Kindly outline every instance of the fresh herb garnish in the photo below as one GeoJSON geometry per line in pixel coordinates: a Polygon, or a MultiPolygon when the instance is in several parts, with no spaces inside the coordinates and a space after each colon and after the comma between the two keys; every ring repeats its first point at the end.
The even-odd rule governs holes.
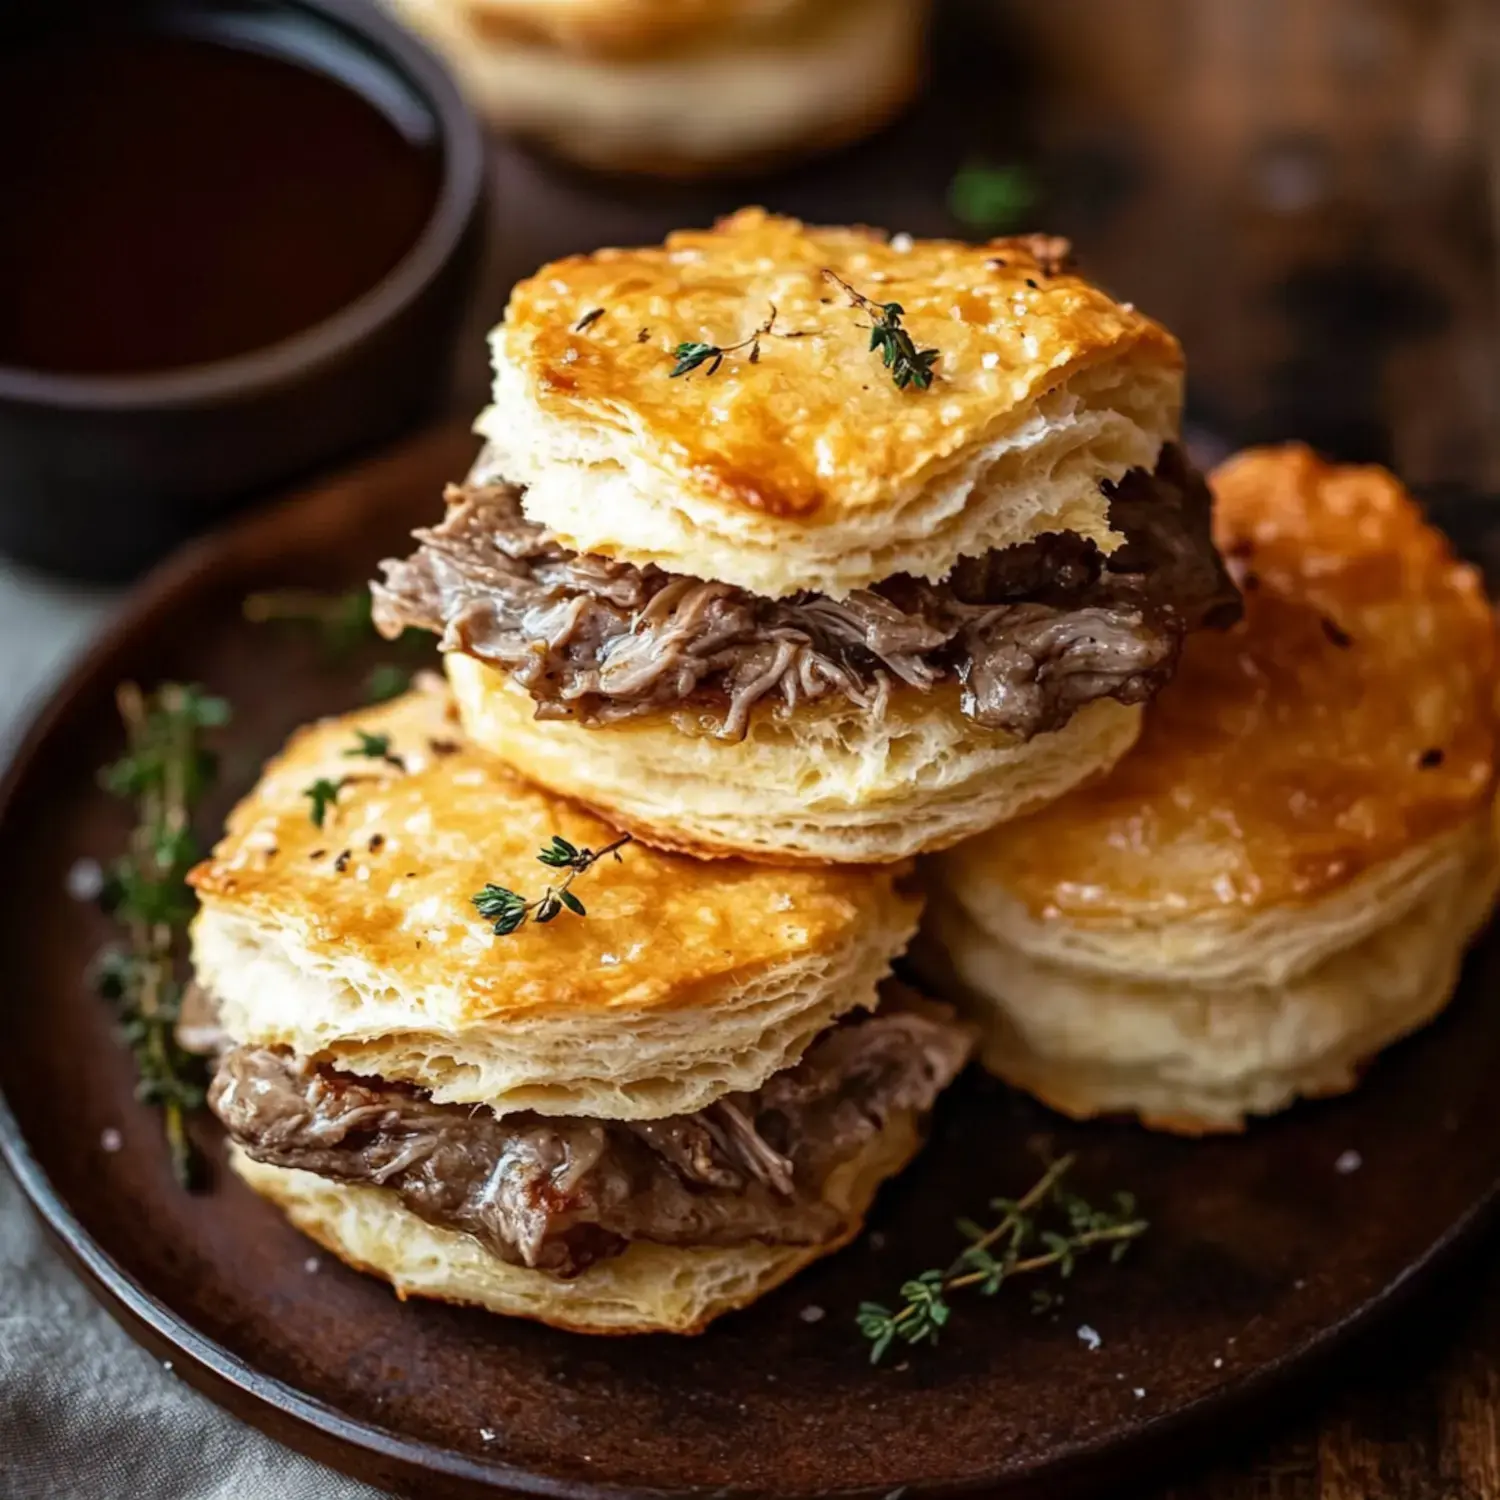
{"type": "Polygon", "coordinates": [[[597,307],[585,313],[574,326],[573,332],[585,332],[592,324],[604,315],[605,309],[601,307],[597,307]]]}
{"type": "Polygon", "coordinates": [[[366,702],[372,704],[383,703],[401,695],[410,689],[413,675],[411,671],[389,663],[383,663],[376,666],[367,674],[364,685],[366,702]]]}
{"type": "Polygon", "coordinates": [[[821,273],[846,293],[852,304],[872,317],[870,351],[880,353],[884,367],[890,371],[896,388],[904,390],[910,385],[925,392],[933,381],[932,365],[940,358],[940,351],[934,348],[919,350],[901,322],[905,310],[899,302],[878,303],[859,292],[829,268],[821,273]]]}
{"type": "MultiPolygon", "coordinates": [[[[371,599],[367,589],[354,589],[341,594],[327,594],[310,590],[288,589],[250,594],[242,605],[244,617],[252,623],[280,622],[311,627],[329,663],[342,664],[359,649],[380,639],[371,617],[371,599]]],[[[364,701],[374,704],[399,696],[410,688],[413,672],[393,663],[377,663],[364,679],[364,701]]],[[[397,650],[412,654],[429,649],[431,638],[426,632],[407,628],[396,641],[397,650]]]]}
{"type": "Polygon", "coordinates": [[[723,347],[701,342],[680,342],[672,352],[677,362],[668,378],[677,378],[687,374],[707,361],[713,360],[707,373],[711,376],[718,370],[726,353],[740,346],[734,345],[723,347]]]}
{"type": "Polygon", "coordinates": [[[492,931],[498,936],[510,935],[530,918],[539,923],[551,922],[564,908],[581,917],[587,914],[583,904],[570,888],[575,878],[612,853],[619,862],[619,850],[632,841],[632,835],[626,834],[597,852],[577,846],[557,835],[537,855],[538,861],[552,869],[566,869],[569,873],[558,886],[548,885],[542,896],[530,901],[510,889],[489,883],[470,899],[480,916],[493,923],[492,931]]]}
{"type": "MultiPolygon", "coordinates": [[[[770,304],[768,317],[751,335],[734,344],[723,346],[700,342],[681,342],[671,352],[677,361],[668,378],[681,377],[707,363],[706,375],[711,376],[717,372],[726,356],[748,346],[750,350],[749,363],[755,364],[759,362],[761,339],[771,334],[778,315],[776,305],[770,304]]],[[[800,335],[789,334],[784,337],[795,337],[800,335]]]]}
{"type": "Polygon", "coordinates": [[[1032,173],[1024,165],[1012,164],[996,166],[980,161],[970,161],[960,168],[951,181],[948,190],[948,208],[955,218],[970,228],[991,233],[1016,227],[1027,212],[1035,206],[1039,196],[1032,173]]]}
{"type": "Polygon", "coordinates": [[[313,824],[320,829],[324,826],[328,808],[336,804],[343,782],[320,777],[303,789],[302,795],[311,800],[310,817],[313,824]]]}
{"type": "Polygon", "coordinates": [[[346,758],[358,757],[381,761],[402,771],[406,769],[404,760],[392,751],[392,741],[390,735],[355,729],[356,744],[343,752],[346,758]]]}
{"type": "Polygon", "coordinates": [[[136,820],[125,855],[110,868],[104,904],[127,932],[128,948],[106,950],[93,970],[100,993],[117,1004],[124,1038],[134,1053],[138,1074],[137,1097],[161,1108],[174,1174],[185,1187],[193,1184],[196,1166],[185,1124],[186,1114],[203,1103],[202,1062],[180,1048],[175,1033],[183,996],[175,971],[184,933],[196,907],[185,877],[200,855],[190,827],[192,813],[215,774],[217,760],[202,742],[203,731],[222,727],[229,719],[228,703],[193,686],[167,683],[148,697],[132,682],[117,690],[117,705],[126,730],[127,754],[100,773],[104,788],[135,806],[136,820]]]}
{"type": "Polygon", "coordinates": [[[285,622],[313,626],[325,651],[331,659],[345,659],[356,647],[378,638],[370,613],[370,597],[367,590],[357,589],[334,595],[299,588],[250,594],[243,602],[243,615],[251,623],[285,622]]]}
{"type": "MultiPolygon", "coordinates": [[[[871,1363],[878,1363],[896,1339],[911,1345],[935,1342],[952,1314],[948,1298],[955,1291],[971,1288],[992,1297],[1011,1277],[1055,1268],[1060,1277],[1069,1278],[1079,1255],[1108,1244],[1111,1262],[1120,1260],[1131,1242],[1147,1231],[1147,1221],[1137,1218],[1134,1200],[1128,1193],[1116,1193],[1114,1211],[1097,1209],[1059,1186],[1076,1159],[1068,1155],[1051,1165],[1039,1181],[1020,1200],[994,1199],[990,1206],[1003,1216],[995,1227],[987,1230],[967,1220],[958,1221],[958,1230],[972,1241],[945,1270],[929,1269],[901,1285],[902,1306],[896,1312],[879,1303],[861,1303],[856,1320],[860,1332],[871,1341],[871,1363]],[[1049,1210],[1057,1227],[1048,1227],[1041,1219],[1049,1210]]],[[[1034,1293],[1033,1308],[1041,1306],[1034,1293]]]]}

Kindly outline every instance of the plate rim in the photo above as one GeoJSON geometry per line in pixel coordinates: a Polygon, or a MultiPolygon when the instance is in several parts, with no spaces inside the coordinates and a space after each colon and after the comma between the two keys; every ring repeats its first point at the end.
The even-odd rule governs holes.
{"type": "MultiPolygon", "coordinates": [[[[45,1172],[0,1089],[0,1154],[71,1271],[135,1343],[145,1346],[140,1327],[182,1355],[206,1383],[188,1382],[229,1414],[250,1422],[283,1446],[293,1447],[265,1419],[289,1420],[336,1447],[352,1448],[415,1473],[545,1500],[685,1500],[726,1494],[738,1500],[786,1500],[786,1493],[746,1487],[654,1486],[586,1478],[562,1479],[498,1459],[477,1458],[353,1417],[254,1366],[208,1336],[136,1282],[84,1227],[45,1172]],[[227,1386],[248,1400],[244,1412],[229,1407],[218,1394],[227,1386]]],[[[1322,1367],[1344,1347],[1407,1303],[1434,1274],[1500,1219],[1499,1176],[1395,1276],[1337,1320],[1235,1380],[1148,1420],[1127,1436],[1101,1435],[1068,1443],[1036,1470],[913,1480],[909,1484],[852,1486],[822,1493],[830,1500],[894,1500],[894,1496],[957,1497],[989,1493],[998,1485],[1016,1494],[1076,1480],[1086,1485],[1101,1466],[1126,1460],[1160,1469],[1162,1451],[1175,1440],[1191,1451],[1193,1433],[1215,1418],[1249,1418],[1322,1367]]],[[[453,441],[461,428],[444,422],[369,460],[194,539],[156,566],[133,588],[30,718],[0,774],[0,838],[47,744],[77,699],[97,688],[110,663],[152,618],[197,581],[210,579],[238,555],[255,554],[260,536],[275,536],[294,511],[313,513],[398,456],[453,441]]],[[[1471,946],[1500,940],[1500,928],[1492,928],[1471,946]]],[[[338,1460],[312,1455],[317,1461],[339,1468],[338,1460]]]]}
{"type": "MultiPolygon", "coordinates": [[[[730,1494],[737,1500],[786,1500],[783,1491],[699,1486],[665,1488],[599,1480],[555,1478],[499,1460],[481,1460],[349,1416],[276,1377],[265,1374],[206,1335],[135,1281],[74,1216],[34,1156],[4,1096],[0,1091],[0,1154],[70,1269],[131,1339],[145,1348],[134,1324],[138,1322],[215,1382],[230,1386],[253,1403],[251,1416],[228,1408],[215,1391],[189,1382],[228,1415],[249,1421],[282,1446],[292,1447],[256,1419],[266,1414],[291,1419],[321,1437],[429,1475],[547,1500],[688,1500],[730,1494]]],[[[1286,1391],[1293,1380],[1305,1380],[1352,1342],[1408,1303],[1443,1266],[1467,1249],[1500,1214],[1499,1178],[1396,1276],[1340,1320],[1325,1326],[1301,1344],[1215,1391],[1154,1418],[1125,1438],[1102,1436],[1070,1444],[1034,1472],[920,1480],[900,1485],[855,1486],[822,1492],[830,1500],[891,1500],[892,1496],[955,1497],[985,1494],[998,1484],[1019,1487],[1065,1483],[1107,1461],[1128,1457],[1146,1462],[1174,1439],[1185,1438],[1216,1416],[1244,1418],[1286,1391]]],[[[0,786],[0,824],[10,807],[10,786],[0,786]]]]}

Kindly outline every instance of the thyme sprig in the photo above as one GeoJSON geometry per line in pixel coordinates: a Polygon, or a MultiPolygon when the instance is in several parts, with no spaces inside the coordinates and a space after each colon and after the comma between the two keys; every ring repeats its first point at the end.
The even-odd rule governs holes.
{"type": "Polygon", "coordinates": [[[934,378],[932,367],[941,356],[937,348],[918,349],[901,321],[906,309],[899,302],[879,303],[859,292],[835,272],[825,268],[821,274],[847,294],[851,305],[865,312],[874,320],[870,326],[870,351],[880,353],[884,367],[890,371],[896,388],[904,390],[911,387],[924,391],[930,387],[934,378]]]}
{"type": "Polygon", "coordinates": [[[373,704],[382,703],[398,697],[410,689],[414,675],[412,671],[392,663],[380,663],[370,669],[365,679],[364,686],[366,702],[373,704]]]}
{"type": "Polygon", "coordinates": [[[994,233],[1014,228],[1038,202],[1039,190],[1034,174],[1026,165],[1019,163],[996,165],[980,160],[970,160],[959,169],[949,184],[947,199],[950,213],[967,226],[983,232],[994,233]]]}
{"type": "Polygon", "coordinates": [[[176,971],[185,931],[196,907],[185,877],[200,855],[190,827],[193,811],[215,775],[216,759],[203,743],[203,732],[223,726],[229,719],[228,703],[195,687],[168,682],[149,696],[132,682],[117,689],[117,704],[127,735],[127,754],[100,773],[104,788],[135,807],[136,819],[125,853],[111,868],[105,889],[105,906],[124,929],[128,946],[106,950],[95,963],[95,979],[101,994],[115,1003],[138,1069],[137,1097],[161,1108],[174,1173],[184,1186],[192,1186],[197,1166],[186,1130],[186,1115],[203,1103],[202,1064],[179,1046],[175,1033],[183,992],[176,971]]]}
{"type": "MultiPolygon", "coordinates": [[[[855,1321],[862,1335],[871,1341],[871,1363],[878,1363],[897,1339],[909,1345],[934,1344],[951,1316],[950,1294],[972,1288],[991,1297],[1012,1277],[1054,1269],[1062,1279],[1071,1276],[1078,1257],[1098,1247],[1110,1246],[1110,1262],[1118,1261],[1149,1224],[1137,1216],[1133,1196],[1117,1192],[1113,1210],[1095,1208],[1079,1196],[1063,1191],[1061,1182],[1076,1160],[1070,1154],[1053,1163],[1022,1199],[993,1199],[991,1206],[1002,1218],[988,1231],[969,1220],[958,1220],[957,1228],[971,1241],[945,1270],[929,1269],[901,1284],[902,1305],[896,1310],[871,1301],[859,1305],[855,1321]],[[1049,1211],[1059,1227],[1047,1227],[1041,1217],[1049,1211]]],[[[1034,1296],[1033,1306],[1046,1305],[1034,1296]]]]}
{"type": "Polygon", "coordinates": [[[336,805],[339,794],[344,784],[344,779],[336,780],[324,777],[319,777],[302,790],[301,794],[310,800],[309,816],[313,824],[320,829],[324,827],[329,808],[336,805]]]}
{"type": "Polygon", "coordinates": [[[405,761],[392,750],[392,739],[387,733],[373,733],[355,728],[356,744],[343,752],[346,758],[363,758],[380,761],[402,771],[406,769],[405,761]]]}
{"type": "MultiPolygon", "coordinates": [[[[311,628],[328,663],[336,665],[346,662],[356,651],[380,639],[371,616],[371,599],[368,589],[353,589],[337,595],[304,589],[284,589],[249,594],[242,603],[243,616],[252,623],[284,623],[311,628]]],[[[369,669],[364,682],[365,701],[372,703],[384,702],[409,690],[413,672],[393,662],[382,662],[369,669]]],[[[430,637],[424,632],[408,628],[395,643],[403,653],[430,649],[430,637]]]]}
{"type": "MultiPolygon", "coordinates": [[[[671,351],[676,363],[668,378],[679,378],[704,365],[709,365],[705,375],[710,377],[716,373],[727,355],[749,346],[748,362],[756,365],[760,360],[760,340],[772,335],[778,315],[776,305],[771,303],[766,320],[748,337],[728,346],[722,346],[701,342],[681,342],[671,351]]],[[[806,336],[799,333],[786,333],[775,336],[792,338],[806,336]]]]}
{"type": "Polygon", "coordinates": [[[313,626],[326,654],[335,660],[345,658],[357,647],[375,639],[377,635],[371,617],[369,591],[357,588],[337,595],[302,589],[284,589],[250,594],[245,598],[242,608],[244,617],[252,623],[282,622],[313,626]]]}
{"type": "Polygon", "coordinates": [[[529,901],[513,890],[490,883],[470,899],[480,916],[493,923],[492,931],[498,936],[510,935],[529,919],[541,924],[550,922],[565,909],[580,917],[587,916],[586,908],[571,889],[574,880],[600,860],[612,854],[618,863],[621,857],[618,851],[633,840],[631,834],[626,834],[598,851],[578,847],[557,834],[536,856],[539,862],[550,868],[569,871],[558,885],[549,884],[541,896],[529,901]]]}

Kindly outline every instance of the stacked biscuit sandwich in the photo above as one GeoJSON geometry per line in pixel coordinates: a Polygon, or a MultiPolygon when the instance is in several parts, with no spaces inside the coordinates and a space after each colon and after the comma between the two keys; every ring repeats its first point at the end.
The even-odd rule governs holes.
{"type": "Polygon", "coordinates": [[[240,1175],[336,1254],[412,1293],[468,1302],[582,1331],[692,1330],[774,1285],[855,1233],[877,1186],[915,1153],[923,1115],[963,1064],[972,1039],[948,1014],[884,978],[917,924],[918,902],[892,871],[780,870],[686,860],[633,843],[461,741],[447,696],[432,690],[302,730],[231,817],[226,837],[194,879],[203,904],[193,937],[196,974],[231,1042],[218,1059],[209,1102],[229,1130],[240,1175]],[[320,824],[309,814],[308,787],[339,787],[320,824]]]}
{"type": "Polygon", "coordinates": [[[380,627],[435,632],[450,684],[301,731],[232,816],[227,836],[199,872],[195,964],[226,1037],[211,1094],[243,1178],[344,1259],[411,1291],[591,1331],[695,1330],[855,1235],[878,1186],[916,1154],[924,1120],[981,1032],[988,1065],[1061,1107],[1212,1127],[1346,1081],[1354,1061],[1437,1008],[1490,893],[1493,653],[1483,599],[1388,480],[1325,474],[1305,455],[1258,457],[1220,477],[1218,538],[1249,599],[1248,620],[1211,536],[1209,492],[1177,447],[1183,364],[1171,335],[1071,272],[1058,241],[918,242],[743,212],[708,231],[555,263],[517,287],[494,341],[495,388],[474,470],[373,590],[380,627]],[[946,891],[928,931],[978,1028],[890,977],[920,918],[915,855],[946,891]],[[1281,797],[1298,837],[1246,851],[1225,829],[1281,797]],[[1327,1019],[1403,934],[1405,956],[1340,1034],[1327,1019]],[[1379,725],[1366,779],[1328,771],[1319,802],[1309,768],[1330,744],[1345,756],[1379,725]],[[1321,739],[1308,724],[1348,710],[1347,739],[1321,739]],[[1420,702],[1391,692],[1439,656],[1420,702]],[[1287,1013],[1316,1016],[1313,1039],[1288,1040],[1287,1013]],[[1355,648],[1395,641],[1391,666],[1355,648]]]}
{"type": "Polygon", "coordinates": [[[926,1114],[969,1055],[974,1031],[889,976],[921,909],[910,859],[1035,807],[1112,764],[1137,736],[1142,704],[1169,678],[1186,634],[1238,607],[1208,537],[1207,492],[1176,450],[1182,361],[1170,335],[1066,270],[1057,243],[920,244],[745,212],[707,232],[555,264],[517,288],[495,341],[496,385],[478,464],[409,560],[388,564],[375,593],[377,623],[437,632],[452,685],[302,731],[231,817],[227,836],[196,875],[195,969],[226,1039],[210,1094],[245,1180],[341,1257],[411,1291],[593,1331],[691,1330],[758,1295],[854,1235],[878,1185],[917,1151],[926,1114]]]}
{"type": "Polygon", "coordinates": [[[478,108],[492,123],[535,139],[562,155],[594,168],[676,176],[759,167],[783,157],[841,145],[877,128],[908,102],[921,79],[927,0],[392,0],[396,13],[443,52],[478,108]]]}
{"type": "Polygon", "coordinates": [[[1226,623],[1239,605],[1209,538],[1208,491],[1178,450],[1183,360],[1169,333],[1067,270],[1060,243],[1038,239],[971,246],[808,226],[753,210],[644,250],[608,250],[555,263],[517,287],[494,339],[494,404],[478,419],[485,446],[466,483],[449,491],[447,513],[375,591],[377,624],[437,631],[467,733],[528,777],[661,847],[782,862],[889,862],[948,845],[1047,801],[1112,765],[1139,733],[1140,707],[1171,675],[1184,636],[1205,623],[1226,623]]]}

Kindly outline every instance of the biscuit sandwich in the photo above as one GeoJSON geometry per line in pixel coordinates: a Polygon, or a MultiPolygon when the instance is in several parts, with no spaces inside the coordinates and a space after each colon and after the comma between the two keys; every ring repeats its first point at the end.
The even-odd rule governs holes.
{"type": "Polygon", "coordinates": [[[1191,639],[1176,676],[1149,708],[1141,740],[1107,779],[944,855],[934,867],[929,954],[955,971],[987,1027],[983,1058],[992,1071],[1073,1117],[1132,1111],[1149,1125],[1185,1133],[1231,1130],[1302,1098],[1348,1091],[1374,1054],[1439,1013],[1453,991],[1466,945],[1488,918],[1495,895],[1496,646],[1493,619],[1477,571],[1459,561],[1391,474],[1377,468],[1329,466],[1302,447],[1248,451],[1214,473],[1216,537],[1244,589],[1246,618],[1230,632],[1191,639]]]}
{"type": "Polygon", "coordinates": [[[561,155],[596,169],[678,176],[760,168],[785,157],[831,148],[864,136],[896,114],[913,96],[922,77],[927,0],[392,0],[398,14],[444,53],[476,107],[495,125],[521,133],[561,155]]]}
{"type": "Polygon", "coordinates": [[[603,251],[554,263],[517,287],[493,340],[494,403],[477,424],[486,444],[466,484],[449,489],[447,516],[375,588],[375,621],[390,634],[414,626],[437,631],[469,735],[529,777],[663,847],[776,861],[883,862],[942,847],[1046,802],[1114,763],[1137,735],[1140,705],[1170,676],[1185,634],[1232,617],[1239,603],[1209,539],[1207,491],[1177,446],[1182,376],[1180,347],[1165,330],[1068,271],[1061,241],[1009,240],[980,247],[805,225],[747,209],[706,232],[675,233],[661,248],[603,251]]]}
{"type": "Polygon", "coordinates": [[[230,1134],[234,1170],[320,1244],[398,1289],[590,1332],[696,1331],[720,1313],[747,1303],[856,1234],[877,1187],[915,1154],[927,1110],[964,1063],[973,1038],[947,1011],[887,978],[917,923],[919,903],[901,869],[775,871],[738,862],[703,863],[650,850],[526,783],[460,739],[446,693],[428,691],[301,730],[230,817],[225,838],[191,877],[202,904],[192,933],[199,1035],[206,1010],[219,1032],[210,1104],[230,1134]]]}

